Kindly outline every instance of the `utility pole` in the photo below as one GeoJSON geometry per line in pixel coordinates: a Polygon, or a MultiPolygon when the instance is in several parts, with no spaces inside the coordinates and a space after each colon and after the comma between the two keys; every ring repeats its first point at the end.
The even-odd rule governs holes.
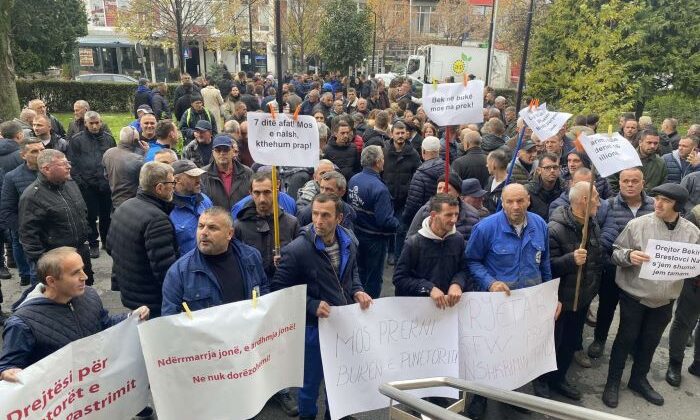
{"type": "Polygon", "coordinates": [[[488,45],[488,56],[487,61],[485,81],[486,85],[490,85],[490,74],[494,52],[495,30],[495,21],[497,12],[498,0],[494,0],[492,11],[490,26],[489,38],[488,45]]]}
{"type": "Polygon", "coordinates": [[[249,53],[251,62],[252,72],[254,73],[256,69],[256,62],[254,49],[253,44],[252,20],[252,9],[251,7],[253,0],[248,0],[248,18],[249,40],[250,46],[249,53]]]}
{"type": "MultiPolygon", "coordinates": [[[[275,42],[277,46],[275,63],[276,65],[277,81],[276,98],[278,106],[278,111],[282,112],[284,108],[283,103],[283,95],[282,88],[284,81],[282,71],[282,51],[281,28],[281,0],[275,0],[275,42]]],[[[294,112],[296,110],[290,110],[290,112],[294,112]]]]}
{"type": "Polygon", "coordinates": [[[184,45],[182,32],[183,28],[182,19],[182,4],[181,0],[175,0],[175,19],[177,35],[177,43],[179,63],[180,71],[185,72],[184,45]]]}
{"type": "Polygon", "coordinates": [[[521,105],[522,99],[522,93],[525,81],[527,58],[531,28],[535,5],[535,0],[530,0],[530,5],[527,18],[525,40],[522,58],[521,61],[521,65],[515,107],[519,110],[521,105]]]}
{"type": "Polygon", "coordinates": [[[373,48],[372,53],[371,68],[373,73],[376,73],[377,71],[375,67],[376,46],[376,42],[377,20],[377,13],[372,10],[368,9],[365,9],[374,15],[373,41],[373,48]]]}

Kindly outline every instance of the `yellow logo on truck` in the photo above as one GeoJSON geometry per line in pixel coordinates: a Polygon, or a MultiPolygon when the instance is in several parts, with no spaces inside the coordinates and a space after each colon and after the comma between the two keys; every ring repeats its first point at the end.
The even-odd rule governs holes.
{"type": "Polygon", "coordinates": [[[461,59],[459,59],[454,62],[453,61],[452,69],[455,74],[464,74],[466,71],[468,64],[471,60],[472,59],[469,55],[461,54],[461,59]]]}

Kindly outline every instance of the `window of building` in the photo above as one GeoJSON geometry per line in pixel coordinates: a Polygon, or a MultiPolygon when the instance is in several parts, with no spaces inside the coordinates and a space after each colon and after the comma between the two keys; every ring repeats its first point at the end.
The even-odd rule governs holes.
{"type": "Polygon", "coordinates": [[[435,11],[435,6],[418,6],[413,6],[412,17],[412,27],[414,32],[425,34],[438,32],[438,22],[436,18],[431,19],[431,18],[435,11]]]}

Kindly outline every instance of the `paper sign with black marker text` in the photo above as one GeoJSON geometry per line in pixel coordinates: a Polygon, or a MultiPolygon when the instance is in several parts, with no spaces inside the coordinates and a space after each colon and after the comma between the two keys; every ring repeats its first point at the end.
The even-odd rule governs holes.
{"type": "Polygon", "coordinates": [[[208,419],[247,419],[255,416],[273,394],[284,388],[303,386],[306,286],[302,285],[278,291],[258,298],[256,306],[249,300],[209,308],[193,312],[192,320],[183,313],[155,319],[138,326],[153,397],[159,418],[171,420],[208,419]]]}
{"type": "Polygon", "coordinates": [[[700,275],[700,245],[695,244],[649,239],[645,252],[651,257],[650,261],[642,263],[639,277],[644,279],[664,281],[672,281],[696,277],[700,275]]]}
{"type": "MultiPolygon", "coordinates": [[[[357,304],[332,308],[330,316],[319,320],[319,333],[325,380],[331,415],[334,420],[351,414],[387,407],[387,398],[378,392],[379,385],[390,381],[414,379],[437,376],[449,376],[454,377],[458,374],[457,315],[455,308],[444,311],[438,310],[431,299],[418,297],[394,297],[377,299],[369,309],[362,311],[357,304]]],[[[412,392],[419,396],[446,396],[457,398],[456,390],[445,388],[431,388],[412,392]]]]}
{"type": "Polygon", "coordinates": [[[274,119],[270,113],[250,112],[247,114],[248,132],[248,144],[251,156],[255,162],[265,165],[309,167],[317,167],[319,160],[319,138],[318,125],[313,116],[299,115],[296,122],[293,117],[283,113],[276,113],[274,119]]]}
{"type": "Polygon", "coordinates": [[[598,134],[589,136],[581,135],[581,143],[595,168],[602,177],[607,177],[628,168],[642,166],[639,156],[633,145],[626,139],[618,133],[615,133],[611,136],[603,134],[598,134]]]}
{"type": "Polygon", "coordinates": [[[547,139],[556,135],[566,122],[573,114],[548,111],[545,103],[534,109],[527,107],[523,109],[519,112],[519,116],[523,118],[524,122],[528,125],[541,141],[545,141],[547,139]]]}
{"type": "Polygon", "coordinates": [[[558,293],[559,278],[535,286],[514,290],[507,297],[505,293],[473,292],[463,294],[459,304],[460,378],[506,390],[513,390],[524,385],[543,374],[557,369],[554,341],[554,327],[558,293]]]}
{"type": "Polygon", "coordinates": [[[126,320],[102,332],[69,344],[20,372],[21,383],[0,382],[0,418],[4,420],[17,420],[50,419],[61,420],[84,419],[102,419],[107,420],[131,418],[146,406],[148,397],[148,382],[136,325],[138,321],[137,317],[131,316],[126,320]]]}
{"type": "Polygon", "coordinates": [[[423,108],[430,119],[440,126],[456,125],[483,122],[483,98],[484,82],[480,80],[470,80],[466,86],[462,83],[446,83],[434,85],[430,84],[424,84],[422,92],[423,108]]]}

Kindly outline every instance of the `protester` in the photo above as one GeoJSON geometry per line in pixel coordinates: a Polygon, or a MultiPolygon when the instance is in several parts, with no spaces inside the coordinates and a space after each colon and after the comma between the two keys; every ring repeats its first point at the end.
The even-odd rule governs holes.
{"type": "Polygon", "coordinates": [[[481,147],[482,141],[481,135],[477,132],[469,130],[463,130],[460,136],[462,142],[462,146],[464,150],[464,155],[455,159],[452,165],[452,169],[464,180],[471,178],[476,178],[479,182],[482,188],[486,187],[489,176],[487,165],[486,154],[481,147]]]}
{"type": "Polygon", "coordinates": [[[424,139],[422,145],[422,157],[424,161],[416,171],[410,182],[407,195],[405,206],[401,215],[401,219],[404,223],[409,224],[420,207],[425,204],[434,193],[436,187],[439,180],[445,178],[445,161],[439,157],[440,145],[439,138],[430,136],[424,139]]]}
{"type": "Polygon", "coordinates": [[[57,134],[53,132],[50,118],[45,115],[37,115],[34,119],[32,125],[32,129],[35,136],[41,140],[45,148],[58,150],[65,153],[68,146],[68,142],[57,134]]]}
{"type": "Polygon", "coordinates": [[[667,172],[667,182],[680,183],[683,178],[690,173],[700,170],[700,160],[697,153],[698,139],[690,137],[684,137],[678,141],[678,147],[671,152],[663,155],[662,158],[666,166],[667,172]]]}
{"type": "Polygon", "coordinates": [[[39,280],[35,275],[37,261],[44,253],[52,249],[64,246],[74,247],[82,257],[88,285],[92,285],[94,281],[88,243],[89,229],[87,222],[87,207],[77,184],[71,178],[71,165],[63,153],[52,149],[48,149],[40,152],[37,158],[37,166],[39,170],[36,180],[25,189],[19,200],[19,239],[29,263],[31,280],[35,282],[39,280]]]}
{"type": "MultiPolygon", "coordinates": [[[[644,175],[644,190],[648,193],[654,188],[666,182],[668,174],[667,168],[663,158],[657,155],[658,146],[660,141],[658,132],[653,129],[648,129],[639,133],[637,152],[642,164],[641,169],[644,175]]],[[[619,191],[619,173],[608,178],[612,190],[616,193],[619,191]]],[[[626,121],[626,126],[630,122],[626,121]]],[[[637,135],[635,131],[635,139],[637,135]]]]}
{"type": "Polygon", "coordinates": [[[143,305],[148,306],[152,317],[160,316],[162,300],[162,284],[167,270],[177,258],[178,252],[174,229],[168,217],[172,204],[175,182],[172,166],[157,162],[147,162],[141,169],[139,177],[139,190],[136,196],[126,201],[115,210],[111,227],[108,236],[107,249],[113,260],[113,273],[119,285],[122,303],[125,307],[133,309],[143,305]]]}
{"type": "Polygon", "coordinates": [[[325,159],[332,161],[337,168],[345,177],[349,181],[355,174],[359,173],[361,168],[360,155],[356,147],[352,142],[352,129],[347,122],[341,120],[335,126],[333,130],[334,137],[328,142],[327,146],[323,149],[325,159]]]}
{"type": "Polygon", "coordinates": [[[194,131],[197,123],[202,120],[208,121],[211,125],[211,131],[213,135],[217,135],[217,123],[213,113],[205,107],[202,97],[198,94],[191,95],[191,106],[185,111],[180,120],[180,131],[182,132],[184,139],[189,142],[195,139],[194,131]]]}
{"type": "Polygon", "coordinates": [[[202,175],[202,191],[209,196],[215,206],[231,209],[235,203],[248,194],[252,170],[235,159],[238,151],[238,145],[229,137],[225,135],[217,135],[212,143],[213,151],[211,163],[201,168],[207,172],[202,175]]]}
{"type": "Polygon", "coordinates": [[[210,164],[212,159],[212,125],[206,120],[201,120],[197,122],[194,131],[194,139],[185,146],[182,154],[184,159],[193,161],[197,167],[202,167],[210,164]]]}
{"type": "Polygon", "coordinates": [[[559,160],[556,155],[546,152],[540,159],[533,178],[530,182],[526,184],[526,188],[530,196],[530,207],[528,210],[538,215],[547,221],[549,217],[549,210],[550,204],[556,200],[562,194],[563,188],[561,180],[559,176],[560,170],[559,160]]]}
{"type": "Polygon", "coordinates": [[[531,180],[533,173],[533,168],[537,155],[537,145],[531,140],[523,141],[523,147],[519,150],[513,168],[509,163],[507,171],[511,171],[510,182],[526,185],[531,180]]]}
{"type": "Polygon", "coordinates": [[[138,181],[140,169],[144,162],[143,154],[148,147],[146,143],[139,140],[139,133],[132,127],[128,126],[121,129],[120,134],[120,141],[118,145],[107,150],[102,157],[102,163],[105,169],[105,175],[109,184],[111,193],[112,209],[115,209],[125,201],[132,197],[136,196],[139,183],[138,181]]]}
{"type": "Polygon", "coordinates": [[[611,352],[606,385],[602,397],[603,402],[609,407],[614,408],[618,406],[620,382],[628,355],[632,354],[634,360],[628,388],[638,393],[649,402],[660,406],[664,404],[664,399],[648,382],[647,377],[656,348],[666,327],[671,320],[674,301],[680,295],[684,280],[670,281],[663,281],[663,288],[660,281],[640,278],[640,266],[652,258],[644,252],[648,240],[655,239],[696,244],[700,243],[700,230],[691,223],[679,216],[688,198],[688,192],[677,184],[667,183],[651,189],[655,196],[654,213],[639,217],[629,222],[614,244],[613,261],[617,266],[616,281],[621,290],[620,297],[620,325],[611,352]]]}
{"type": "Polygon", "coordinates": [[[49,113],[48,109],[43,100],[39,99],[33,99],[28,102],[27,107],[32,110],[36,112],[37,116],[47,116],[50,122],[51,133],[55,135],[60,138],[66,138],[66,133],[64,128],[60,121],[54,116],[49,113]]]}
{"type": "Polygon", "coordinates": [[[334,165],[329,159],[321,159],[313,173],[313,178],[304,184],[303,187],[298,190],[296,204],[298,211],[308,206],[316,195],[320,192],[320,181],[324,174],[334,170],[334,165]]]}
{"type": "Polygon", "coordinates": [[[507,177],[508,155],[502,149],[498,149],[489,153],[487,157],[487,169],[490,175],[484,188],[488,191],[484,201],[486,207],[491,214],[496,213],[501,197],[502,191],[505,186],[505,182],[507,177]]]}
{"type": "MultiPolygon", "coordinates": [[[[313,224],[305,228],[300,236],[295,239],[282,250],[282,257],[271,284],[272,291],[301,284],[307,284],[306,322],[304,359],[304,384],[299,393],[298,402],[300,419],[314,419],[318,411],[317,404],[319,388],[323,379],[323,371],[318,330],[318,319],[332,316],[332,307],[346,305],[357,302],[364,311],[372,304],[372,298],[363,290],[358,274],[357,256],[358,250],[351,233],[340,226],[342,206],[338,197],[319,193],[312,201],[313,224]]],[[[330,416],[326,400],[326,417],[330,416]]]]}
{"type": "Polygon", "coordinates": [[[196,239],[197,221],[206,209],[213,207],[211,200],[201,192],[201,186],[200,177],[205,171],[197,167],[192,161],[183,159],[175,162],[171,165],[174,171],[175,185],[173,199],[173,207],[169,215],[170,220],[175,230],[175,235],[180,254],[183,255],[196,247],[196,239]]]}

